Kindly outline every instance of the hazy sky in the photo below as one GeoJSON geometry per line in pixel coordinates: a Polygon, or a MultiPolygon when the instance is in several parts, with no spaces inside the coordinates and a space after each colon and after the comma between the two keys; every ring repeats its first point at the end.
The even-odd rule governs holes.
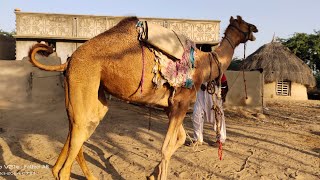
{"type": "MultiPolygon", "coordinates": [[[[145,0],[53,0],[49,1],[37,0],[0,0],[0,29],[7,31],[11,31],[15,29],[15,18],[14,9],[19,8],[25,12],[61,13],[74,14],[82,14],[116,16],[134,15],[144,17],[173,18],[207,19],[210,20],[221,20],[221,27],[220,34],[222,35],[229,22],[230,16],[241,15],[246,21],[256,25],[260,31],[256,35],[257,41],[247,43],[247,50],[246,54],[249,55],[262,45],[271,41],[274,33],[277,37],[286,38],[290,37],[296,32],[300,32],[311,33],[315,30],[320,30],[320,19],[319,14],[320,4],[320,0],[266,0],[262,1],[256,0],[221,0],[217,1],[213,0],[163,0],[159,1],[145,0]]],[[[238,46],[235,56],[243,57],[243,46],[238,46]]]]}

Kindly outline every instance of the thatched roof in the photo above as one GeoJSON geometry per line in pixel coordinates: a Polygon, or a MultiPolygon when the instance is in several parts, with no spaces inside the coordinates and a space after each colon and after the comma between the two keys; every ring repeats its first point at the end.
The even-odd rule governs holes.
{"type": "Polygon", "coordinates": [[[274,82],[280,80],[287,80],[305,85],[313,88],[317,84],[311,70],[303,61],[294,54],[285,46],[278,42],[273,42],[266,44],[261,47],[256,51],[245,59],[243,63],[244,69],[247,70],[258,69],[263,68],[265,83],[274,82]]]}

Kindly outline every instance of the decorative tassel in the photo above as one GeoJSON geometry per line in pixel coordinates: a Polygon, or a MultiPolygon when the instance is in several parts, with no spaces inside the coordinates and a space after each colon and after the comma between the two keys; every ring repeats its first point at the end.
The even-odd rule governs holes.
{"type": "Polygon", "coordinates": [[[219,139],[217,142],[219,144],[218,155],[219,159],[222,160],[222,154],[223,152],[222,143],[219,139]]]}

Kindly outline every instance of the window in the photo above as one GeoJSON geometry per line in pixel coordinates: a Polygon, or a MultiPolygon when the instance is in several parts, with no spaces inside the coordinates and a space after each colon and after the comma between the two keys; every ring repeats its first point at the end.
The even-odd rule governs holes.
{"type": "Polygon", "coordinates": [[[291,82],[289,81],[283,80],[285,81],[278,81],[276,87],[276,95],[283,96],[290,96],[291,94],[291,82]]]}

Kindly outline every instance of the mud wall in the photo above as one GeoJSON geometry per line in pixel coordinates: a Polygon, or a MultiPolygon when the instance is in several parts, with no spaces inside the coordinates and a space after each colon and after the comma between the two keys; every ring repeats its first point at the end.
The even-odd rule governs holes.
{"type": "Polygon", "coordinates": [[[265,84],[264,89],[265,98],[269,99],[273,99],[292,100],[308,100],[307,91],[307,90],[306,86],[297,83],[291,82],[290,91],[290,96],[285,96],[277,95],[276,92],[276,87],[277,83],[275,82],[271,82],[273,83],[269,83],[265,84]]]}
{"type": "MultiPolygon", "coordinates": [[[[49,72],[40,70],[32,65],[26,57],[21,61],[0,61],[0,99],[15,102],[25,101],[48,102],[59,101],[64,99],[63,84],[62,82],[63,76],[60,72],[49,72]]],[[[263,75],[258,72],[245,72],[245,76],[246,84],[244,81],[242,72],[236,71],[227,71],[226,74],[229,87],[229,91],[227,95],[225,105],[228,106],[241,106],[259,109],[262,107],[263,101],[263,75]]],[[[47,58],[39,57],[38,58],[40,62],[49,65],[60,64],[60,58],[54,56],[47,58]]]]}
{"type": "Polygon", "coordinates": [[[226,74],[227,79],[229,88],[229,91],[226,97],[226,100],[225,105],[228,106],[240,106],[257,109],[262,109],[263,101],[263,74],[258,71],[246,71],[243,76],[243,71],[227,71],[226,74]]]}
{"type": "MultiPolygon", "coordinates": [[[[4,100],[14,102],[32,101],[41,102],[48,102],[48,103],[59,100],[63,100],[64,96],[62,85],[62,74],[59,72],[48,72],[40,70],[32,65],[26,57],[21,61],[0,61],[0,100],[4,100]]],[[[60,58],[54,57],[48,58],[39,58],[42,63],[51,64],[56,64],[60,63],[60,58]]]]}
{"type": "Polygon", "coordinates": [[[15,52],[16,42],[14,38],[12,37],[1,35],[0,36],[0,59],[3,60],[11,60],[15,59],[15,52]]]}

